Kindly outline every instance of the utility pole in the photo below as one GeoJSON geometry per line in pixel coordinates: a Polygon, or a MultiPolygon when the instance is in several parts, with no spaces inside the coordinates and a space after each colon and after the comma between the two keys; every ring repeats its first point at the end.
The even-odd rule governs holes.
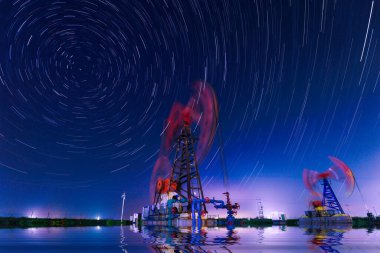
{"type": "Polygon", "coordinates": [[[122,203],[121,218],[121,225],[123,223],[123,219],[124,207],[125,199],[126,195],[125,192],[124,192],[121,197],[122,199],[122,203]]]}

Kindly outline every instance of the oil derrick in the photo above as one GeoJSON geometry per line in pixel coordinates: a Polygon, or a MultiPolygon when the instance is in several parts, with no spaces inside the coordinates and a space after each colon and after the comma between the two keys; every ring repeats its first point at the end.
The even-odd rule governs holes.
{"type": "MultiPolygon", "coordinates": [[[[204,196],[199,173],[197,160],[194,148],[194,144],[196,140],[191,131],[189,124],[185,121],[183,126],[177,139],[176,149],[174,161],[170,181],[170,185],[176,185],[176,193],[180,196],[188,199],[187,212],[191,212],[191,203],[193,198],[199,198],[203,200],[204,196]]],[[[202,205],[202,211],[206,211],[206,207],[204,203],[202,205]]]]}
{"type": "Polygon", "coordinates": [[[260,219],[264,219],[264,215],[262,202],[261,199],[257,199],[258,213],[258,218],[260,219]]]}
{"type": "MultiPolygon", "coordinates": [[[[154,215],[164,215],[169,211],[164,208],[169,201],[178,204],[178,213],[191,212],[192,199],[204,199],[204,197],[198,167],[198,163],[202,162],[211,148],[215,135],[218,119],[218,109],[216,96],[211,86],[203,81],[198,81],[193,84],[194,92],[187,104],[184,105],[178,102],[174,102],[162,133],[162,139],[160,151],[152,172],[150,183],[150,193],[154,203],[153,211],[154,215]],[[191,125],[196,123],[197,127],[197,134],[200,138],[195,138],[191,130],[191,125]],[[173,158],[173,162],[169,161],[173,158]]],[[[203,202],[202,207],[203,213],[206,213],[206,208],[203,202]]]]}
{"type": "Polygon", "coordinates": [[[324,178],[321,183],[323,187],[323,191],[322,206],[336,211],[336,213],[341,214],[345,214],[329,182],[328,179],[324,178]]]}

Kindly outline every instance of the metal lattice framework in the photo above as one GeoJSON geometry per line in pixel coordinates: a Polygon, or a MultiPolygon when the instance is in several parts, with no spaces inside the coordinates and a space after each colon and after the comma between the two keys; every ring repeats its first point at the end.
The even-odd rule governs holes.
{"type": "Polygon", "coordinates": [[[323,193],[322,206],[327,207],[334,210],[338,213],[340,214],[344,214],[344,212],[328,180],[327,178],[323,179],[321,183],[323,187],[323,193]]]}
{"type": "MultiPolygon", "coordinates": [[[[193,198],[197,198],[204,199],[203,189],[202,188],[194,146],[195,140],[196,140],[192,134],[191,129],[186,123],[182,128],[179,136],[177,140],[176,150],[175,157],[173,164],[172,172],[170,180],[170,184],[176,184],[177,186],[176,192],[182,197],[186,198],[188,201],[187,212],[191,212],[191,203],[193,198]]],[[[206,206],[203,202],[202,206],[202,210],[206,212],[206,206]]]]}
{"type": "Polygon", "coordinates": [[[263,206],[261,199],[257,199],[258,214],[258,218],[260,219],[264,219],[264,215],[263,206]]]}

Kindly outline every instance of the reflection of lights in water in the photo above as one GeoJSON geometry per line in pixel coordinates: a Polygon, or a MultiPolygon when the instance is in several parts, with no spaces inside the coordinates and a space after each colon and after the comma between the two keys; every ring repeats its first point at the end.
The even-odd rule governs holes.
{"type": "Polygon", "coordinates": [[[96,230],[100,230],[102,228],[100,226],[96,226],[96,230]]]}
{"type": "Polygon", "coordinates": [[[133,224],[129,226],[129,230],[133,232],[134,233],[139,233],[139,230],[137,226],[135,225],[137,224],[133,224]]]}
{"type": "Polygon", "coordinates": [[[27,230],[28,232],[33,234],[38,232],[38,229],[36,228],[28,228],[27,230]]]}
{"type": "Polygon", "coordinates": [[[266,227],[265,230],[266,233],[275,235],[276,234],[280,234],[282,232],[281,229],[280,230],[278,226],[274,226],[272,227],[266,227]]]}

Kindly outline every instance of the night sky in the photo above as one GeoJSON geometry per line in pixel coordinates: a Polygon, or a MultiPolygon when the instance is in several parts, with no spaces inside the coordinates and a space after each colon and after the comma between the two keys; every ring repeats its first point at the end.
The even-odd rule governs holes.
{"type": "MultiPolygon", "coordinates": [[[[186,103],[192,92],[192,82],[205,79],[214,89],[217,96],[232,200],[241,204],[240,216],[257,216],[256,199],[262,198],[265,215],[270,215],[272,211],[285,211],[289,217],[299,217],[308,206],[308,194],[303,186],[302,173],[304,167],[322,172],[330,166],[329,155],[338,157],[351,167],[362,190],[365,202],[372,211],[375,206],[380,213],[380,42],[380,2],[361,0],[312,1],[226,0],[153,1],[61,0],[57,1],[35,0],[22,1],[0,0],[0,216],[33,216],[74,217],[119,217],[122,191],[126,192],[126,213],[131,214],[149,203],[149,182],[161,142],[160,134],[174,102],[186,103]]],[[[206,196],[221,198],[224,190],[218,141],[215,141],[200,170],[206,196]]],[[[332,182],[344,209],[352,214],[365,215],[366,210],[357,189],[347,200],[340,184],[332,182]]]]}

